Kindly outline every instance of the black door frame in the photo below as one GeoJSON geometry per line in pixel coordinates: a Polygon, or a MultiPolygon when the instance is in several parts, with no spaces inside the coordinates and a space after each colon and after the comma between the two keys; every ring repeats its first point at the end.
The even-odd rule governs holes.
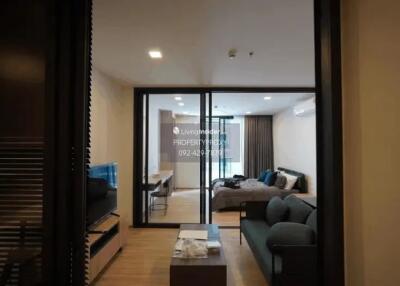
{"type": "MultiPolygon", "coordinates": [[[[134,162],[132,175],[135,179],[133,185],[133,205],[134,207],[132,212],[134,227],[167,228],[178,228],[181,223],[153,223],[149,222],[149,205],[147,192],[143,191],[148,185],[149,176],[148,171],[148,164],[149,152],[148,148],[149,136],[149,108],[150,98],[152,93],[146,89],[140,89],[134,96],[135,101],[134,105],[135,107],[133,120],[134,132],[137,136],[134,135],[133,141],[137,147],[139,143],[141,148],[134,148],[134,158],[138,158],[134,162]],[[137,178],[144,178],[143,182],[137,178]],[[143,198],[144,199],[144,209],[143,208],[143,198]],[[145,144],[142,143],[145,138],[145,144]],[[144,165],[144,173],[142,168],[144,165]],[[143,130],[143,125],[145,126],[143,130]]],[[[199,221],[195,223],[206,223],[206,161],[205,148],[206,150],[205,139],[205,133],[200,133],[200,156],[199,160],[200,168],[200,193],[199,198],[200,202],[199,215],[199,221]]],[[[200,96],[200,130],[206,130],[206,92],[192,92],[187,94],[194,94],[200,96]]]]}
{"type": "MultiPolygon", "coordinates": [[[[133,140],[134,144],[133,148],[134,158],[136,158],[133,163],[133,212],[132,212],[134,227],[153,228],[179,228],[180,223],[148,223],[148,207],[143,208],[143,182],[139,179],[144,177],[144,186],[148,186],[148,170],[147,166],[148,158],[148,149],[143,144],[143,134],[145,137],[147,146],[148,138],[148,97],[152,94],[199,94],[201,103],[200,106],[200,114],[202,119],[200,123],[200,130],[206,129],[206,125],[205,118],[208,117],[206,113],[206,95],[208,94],[209,101],[208,108],[209,106],[208,114],[212,116],[212,97],[213,93],[307,93],[316,93],[315,87],[140,87],[134,89],[133,93],[134,99],[134,106],[133,127],[134,125],[133,140]],[[143,130],[143,122],[144,114],[146,115],[145,120],[146,130],[143,130]],[[146,112],[144,113],[143,103],[146,103],[146,112]],[[142,169],[143,163],[145,163],[145,172],[143,173],[142,169]],[[143,214],[146,220],[143,223],[143,214]],[[145,162],[142,161],[145,154],[145,162]]],[[[206,179],[206,156],[201,155],[200,160],[200,222],[207,223],[206,220],[206,179]]],[[[212,222],[211,201],[211,196],[209,192],[209,200],[208,198],[209,209],[208,214],[210,223],[212,222]]],[[[201,145],[199,149],[205,151],[206,146],[201,145]]],[[[145,206],[148,204],[146,195],[145,202],[145,206]]],[[[209,185],[211,185],[211,177],[209,177],[209,185]]],[[[211,167],[207,170],[212,173],[211,167]]],[[[223,227],[226,228],[238,228],[236,227],[223,227]]],[[[211,121],[209,127],[211,129],[211,121]]],[[[204,140],[199,141],[204,143],[204,140]]],[[[204,154],[207,152],[200,152],[204,154]]]]}
{"type": "Polygon", "coordinates": [[[314,0],[315,30],[315,53],[316,97],[317,110],[316,114],[317,124],[317,179],[318,229],[318,246],[319,284],[326,286],[340,286],[345,284],[344,263],[343,192],[342,127],[341,56],[341,19],[340,0],[314,0]]]}
{"type": "MultiPolygon", "coordinates": [[[[81,105],[90,101],[90,94],[86,91],[82,91],[82,86],[87,86],[90,81],[87,76],[92,62],[87,47],[91,48],[91,27],[87,27],[91,20],[91,10],[92,0],[54,1],[49,0],[50,7],[49,18],[55,24],[48,27],[50,41],[48,53],[50,59],[48,69],[54,72],[46,83],[47,87],[46,96],[52,97],[51,104],[46,106],[47,122],[52,122],[48,135],[52,139],[47,142],[46,151],[46,167],[55,166],[55,170],[50,170],[47,175],[49,179],[45,195],[51,196],[45,207],[46,221],[53,215],[52,226],[60,226],[70,219],[70,215],[74,214],[72,223],[73,235],[67,236],[55,235],[56,227],[47,227],[46,232],[46,241],[50,247],[44,262],[46,269],[56,270],[48,274],[53,274],[49,280],[65,281],[67,286],[71,273],[66,268],[70,258],[65,252],[57,257],[57,253],[71,243],[77,246],[78,251],[74,252],[76,274],[83,276],[76,278],[74,285],[84,285],[84,269],[80,270],[78,266],[84,262],[83,246],[76,245],[84,241],[85,219],[82,215],[85,209],[85,180],[86,170],[84,162],[86,158],[84,147],[89,138],[89,132],[87,128],[88,108],[81,105]],[[79,169],[74,170],[75,179],[72,185],[73,192],[63,189],[62,193],[53,193],[62,182],[68,182],[72,171],[59,159],[71,156],[71,150],[62,146],[60,130],[68,126],[76,136],[75,141],[79,148],[79,169]],[[66,96],[74,97],[74,120],[65,121],[69,114],[62,116],[57,113],[61,106],[53,103],[62,103],[66,96]],[[66,210],[61,196],[71,203],[72,209],[66,210]],[[70,34],[77,31],[78,35],[74,37],[70,34]],[[63,90],[71,90],[71,94],[63,90]],[[60,16],[56,20],[55,15],[60,16]],[[62,209],[56,209],[61,205],[62,209]]],[[[318,214],[319,242],[318,248],[319,258],[319,284],[326,286],[344,286],[344,246],[343,223],[342,134],[341,87],[340,0],[315,0],[315,55],[317,120],[318,192],[318,205],[320,210],[318,214]]],[[[141,143],[134,138],[135,146],[140,149],[141,143]]],[[[243,92],[247,92],[248,88],[239,88],[243,92]]],[[[270,88],[280,93],[280,88],[270,88]]],[[[186,88],[189,92],[193,88],[186,88]]],[[[152,92],[158,91],[153,88],[152,92]]]]}
{"type": "Polygon", "coordinates": [[[47,30],[42,32],[47,35],[46,68],[45,130],[44,198],[43,215],[44,232],[43,255],[43,271],[45,279],[43,285],[86,285],[87,280],[86,217],[86,188],[90,141],[90,108],[91,64],[92,0],[83,1],[77,0],[61,1],[47,0],[47,30]]]}

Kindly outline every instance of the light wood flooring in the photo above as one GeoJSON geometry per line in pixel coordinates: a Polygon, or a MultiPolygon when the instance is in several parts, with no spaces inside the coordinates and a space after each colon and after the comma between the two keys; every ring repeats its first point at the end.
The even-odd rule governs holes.
{"type": "MultiPolygon", "coordinates": [[[[127,243],[123,249],[111,262],[94,284],[97,286],[125,286],[129,285],[146,286],[165,286],[169,285],[169,265],[174,244],[178,233],[178,229],[130,229],[127,234],[127,243]]],[[[243,245],[239,245],[239,231],[235,229],[221,229],[221,236],[228,266],[228,286],[268,286],[244,238],[243,245]]]]}
{"type": "MultiPolygon", "coordinates": [[[[173,192],[172,195],[168,199],[168,208],[166,212],[159,210],[153,211],[148,220],[152,223],[199,223],[200,219],[199,209],[200,207],[199,197],[200,191],[197,189],[180,189],[173,192]]],[[[239,226],[239,212],[232,211],[228,212],[222,211],[224,212],[213,212],[213,223],[223,226],[239,226]]],[[[158,199],[158,201],[163,202],[163,198],[158,199]]],[[[207,207],[207,222],[208,220],[208,205],[207,207]]]]}

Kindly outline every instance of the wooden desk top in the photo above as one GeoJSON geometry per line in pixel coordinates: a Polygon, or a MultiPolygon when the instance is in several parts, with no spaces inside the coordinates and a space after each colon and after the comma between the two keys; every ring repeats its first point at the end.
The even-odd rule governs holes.
{"type": "MultiPolygon", "coordinates": [[[[156,175],[153,174],[149,174],[148,179],[148,188],[144,188],[145,191],[148,190],[150,191],[155,189],[160,185],[164,183],[172,177],[174,173],[173,170],[162,170],[156,175]]],[[[143,178],[143,185],[145,185],[145,178],[143,178]]]]}

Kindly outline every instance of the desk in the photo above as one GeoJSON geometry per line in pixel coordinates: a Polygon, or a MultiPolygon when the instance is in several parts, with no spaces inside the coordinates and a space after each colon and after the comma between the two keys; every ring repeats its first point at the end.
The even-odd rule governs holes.
{"type": "Polygon", "coordinates": [[[148,209],[149,207],[148,202],[148,198],[149,192],[151,192],[155,190],[161,186],[162,185],[167,184],[169,189],[169,184],[174,173],[173,170],[162,170],[156,175],[149,175],[147,184],[146,186],[145,178],[143,178],[142,191],[145,192],[145,221],[146,225],[148,222],[148,218],[149,214],[148,209]]]}

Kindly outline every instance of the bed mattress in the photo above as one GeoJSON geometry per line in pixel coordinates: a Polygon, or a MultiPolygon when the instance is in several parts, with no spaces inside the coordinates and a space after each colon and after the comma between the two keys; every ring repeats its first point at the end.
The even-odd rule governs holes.
{"type": "Polygon", "coordinates": [[[213,211],[222,210],[220,209],[235,207],[239,207],[241,202],[248,201],[266,201],[270,200],[274,196],[279,196],[284,197],[292,193],[296,193],[299,191],[295,189],[290,190],[286,190],[273,186],[268,186],[261,182],[256,179],[247,179],[239,183],[239,188],[234,189],[225,187],[223,186],[224,182],[222,181],[215,184],[213,189],[212,208],[213,211]]]}

